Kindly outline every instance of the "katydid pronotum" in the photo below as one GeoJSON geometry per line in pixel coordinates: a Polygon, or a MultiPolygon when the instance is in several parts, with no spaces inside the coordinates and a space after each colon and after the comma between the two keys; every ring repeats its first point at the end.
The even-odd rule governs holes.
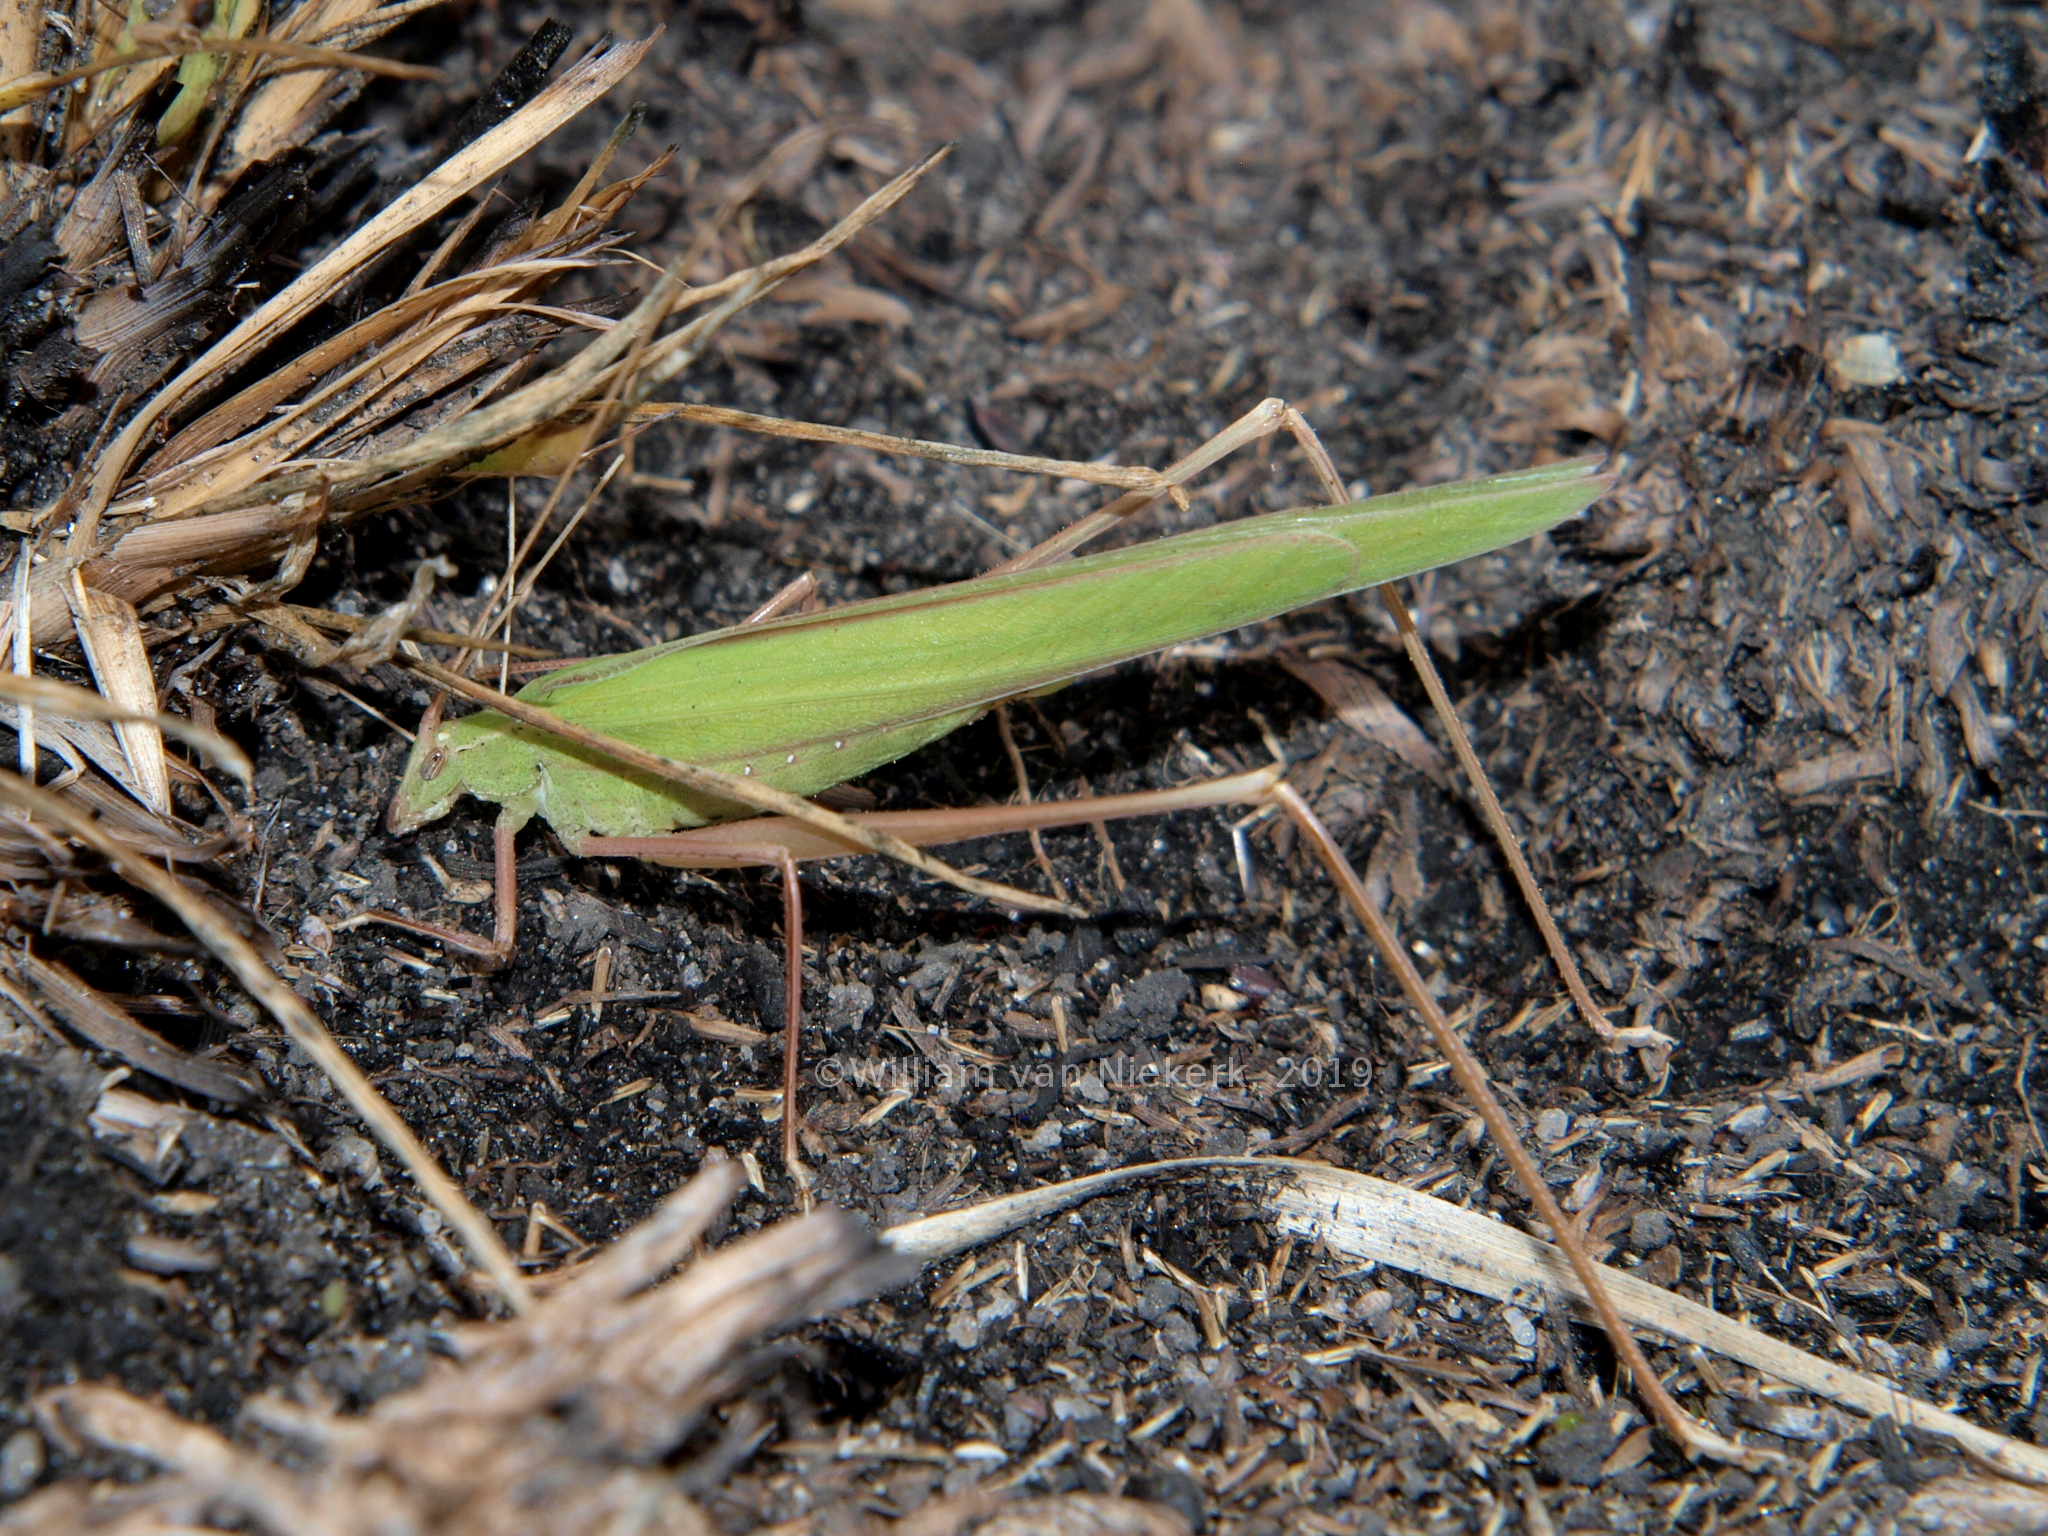
{"type": "MultiPolygon", "coordinates": [[[[798,862],[879,851],[1015,908],[1077,914],[1069,903],[970,878],[917,850],[968,838],[1230,803],[1267,805],[1290,816],[1329,871],[1430,1030],[1539,1214],[1556,1235],[1659,1422],[1690,1449],[1741,1456],[1683,1413],[1664,1391],[1600,1285],[1597,1270],[1491,1091],[1483,1069],[1456,1035],[1335,842],[1277,768],[1149,793],[947,811],[835,814],[805,799],[915,750],[1009,699],[1047,692],[1087,672],[1377,585],[1420,653],[1391,581],[1516,543],[1583,511],[1610,485],[1589,460],[1350,502],[1315,436],[1291,409],[1272,418],[1294,432],[1331,506],[1244,519],[1083,559],[1066,556],[1112,520],[1090,519],[985,577],[812,614],[768,618],[623,655],[570,664],[507,696],[446,667],[415,661],[414,671],[488,708],[463,719],[424,725],[389,813],[393,831],[413,830],[446,814],[465,793],[501,806],[495,829],[495,933],[487,940],[384,912],[359,914],[438,938],[492,968],[510,961],[516,929],[515,835],[535,814],[546,818],[571,852],[695,868],[778,867],[783,879],[788,1000],[782,1113],[784,1158],[801,1193],[808,1188],[797,1141],[802,933],[798,862]]],[[[1484,784],[1474,784],[1534,905],[1541,902],[1484,784]]],[[[1573,995],[1610,1044],[1615,1036],[1569,969],[1573,995]]],[[[1446,720],[1470,772],[1477,769],[1453,716],[1446,720]]],[[[1431,671],[1432,701],[1449,713],[1431,671]]]]}

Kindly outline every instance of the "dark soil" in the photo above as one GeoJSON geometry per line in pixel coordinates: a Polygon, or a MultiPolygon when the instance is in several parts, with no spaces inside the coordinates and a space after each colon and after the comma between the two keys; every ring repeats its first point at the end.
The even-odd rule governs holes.
{"type": "MultiPolygon", "coordinates": [[[[845,0],[795,13],[737,1],[679,10],[627,92],[649,109],[622,165],[678,154],[630,210],[642,252],[665,258],[779,142],[826,119],[728,237],[737,257],[808,239],[908,152],[952,140],[953,158],[830,278],[889,295],[906,324],[844,323],[821,290],[751,315],[682,391],[687,398],[946,441],[1162,466],[1269,394],[1301,404],[1345,472],[1376,491],[1612,448],[1621,488],[1580,525],[1415,585],[1418,617],[1595,991],[1678,1041],[1667,1077],[1593,1048],[1464,793],[1341,723],[1284,661],[1341,656],[1443,743],[1375,600],[1363,596],[1075,685],[1013,713],[1035,791],[1065,798],[1263,764],[1277,739],[1471,1035],[1560,1188],[1594,1191],[1589,1231],[1615,1262],[2035,1443],[2048,1442],[2041,1231],[2048,1205],[2035,1032],[2043,1003],[2048,451],[2048,314],[2037,301],[2048,121],[2031,72],[2039,18],[1952,6],[1241,4],[845,0]],[[1767,1099],[1761,1090],[1889,1046],[1846,1086],[1767,1099]]],[[[729,1530],[796,1517],[842,1488],[895,1515],[962,1478],[912,1450],[990,1441],[1038,1487],[1122,1488],[1222,1530],[1863,1528],[1954,1457],[1728,1369],[1662,1359],[1682,1400],[1717,1423],[1779,1436],[1810,1473],[1770,1482],[1688,1465],[1661,1440],[1611,1456],[1633,1427],[1597,1336],[1278,1243],[1251,1208],[1193,1182],[1102,1201],[1027,1237],[1031,1309],[1006,1267],[963,1292],[943,1276],[806,1330],[779,1365],[780,1432],[711,1503],[729,1530]],[[1207,1284],[1237,1287],[1220,1352],[1144,1248],[1207,1284]],[[1354,1338],[1413,1357],[1420,1378],[1301,1356],[1354,1338]],[[872,1457],[832,1459],[838,1436],[870,1436],[872,1457]]],[[[1018,921],[872,860],[807,874],[805,1143],[823,1196],[887,1222],[1086,1171],[1281,1140],[1364,1090],[1345,1120],[1302,1152],[1520,1218],[1525,1206],[1329,886],[1268,822],[1250,836],[1258,896],[1243,894],[1227,815],[1202,814],[1044,840],[1092,922],[1018,921]],[[1210,1069],[1202,1088],[1132,1085],[1160,1063],[1210,1069]]],[[[369,904],[481,928],[432,876],[487,877],[490,812],[475,804],[409,840],[382,827],[406,745],[355,699],[409,723],[427,698],[390,672],[333,683],[237,638],[204,674],[223,721],[259,746],[262,848],[232,871],[339,1037],[514,1243],[547,1262],[619,1234],[718,1148],[759,1161],[742,1228],[791,1210],[778,1150],[778,886],[567,857],[540,827],[524,836],[518,961],[481,979],[415,940],[340,924],[369,904]]],[[[65,1457],[23,1427],[38,1384],[105,1373],[222,1426],[250,1393],[308,1379],[352,1403],[411,1379],[438,1329],[481,1306],[447,1237],[308,1066],[226,1004],[163,1023],[260,1070],[281,1098],[270,1120],[195,1118],[169,1167],[86,1128],[96,1076],[0,1075],[0,1377],[10,1495],[65,1457]],[[192,1262],[138,1261],[137,1237],[185,1239],[192,1262]]],[[[834,602],[968,576],[1075,518],[1096,493],[664,426],[639,439],[636,469],[678,483],[602,499],[526,611],[521,638],[585,656],[732,622],[806,569],[834,602]]],[[[325,554],[299,600],[362,611],[398,596],[415,556],[446,552],[462,568],[432,618],[459,626],[503,554],[503,483],[362,526],[325,554]]],[[[510,7],[444,13],[392,42],[470,83],[446,96],[385,86],[360,108],[398,143],[432,142],[545,13],[510,7]]],[[[999,800],[1016,788],[993,722],[982,722],[865,783],[882,806],[999,800]]],[[[1148,513],[1143,534],[1315,499],[1300,457],[1278,440],[1214,471],[1190,510],[1148,513]]],[[[550,142],[509,191],[569,186],[616,119],[595,111],[550,142]]],[[[1043,883],[1026,839],[971,850],[993,878],[1043,883]]],[[[79,955],[108,989],[164,990],[157,971],[79,955]]],[[[641,36],[654,20],[630,4],[562,19],[641,36]]]]}

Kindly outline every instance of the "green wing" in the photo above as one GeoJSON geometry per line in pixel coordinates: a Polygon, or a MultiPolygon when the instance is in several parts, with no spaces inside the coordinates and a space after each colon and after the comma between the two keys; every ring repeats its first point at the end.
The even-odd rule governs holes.
{"type": "MultiPolygon", "coordinates": [[[[1584,509],[1607,485],[1584,460],[1484,481],[1405,492],[1330,509],[1264,515],[1037,569],[873,600],[817,614],[713,632],[654,648],[573,665],[530,684],[519,697],[651,751],[808,795],[867,772],[945,734],[998,700],[1047,688],[1107,665],[1270,618],[1305,605],[1512,544],[1584,509]]],[[[563,834],[639,835],[753,814],[632,775],[545,735],[485,713],[451,726],[461,737],[494,736],[464,767],[465,789],[504,804],[542,811],[563,834]]]]}

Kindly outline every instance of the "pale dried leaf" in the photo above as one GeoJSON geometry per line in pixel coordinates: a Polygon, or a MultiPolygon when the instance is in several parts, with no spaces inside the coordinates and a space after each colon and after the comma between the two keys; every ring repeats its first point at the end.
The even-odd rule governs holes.
{"type": "Polygon", "coordinates": [[[1281,663],[1288,672],[1313,690],[1342,722],[1361,737],[1390,752],[1441,787],[1449,788],[1448,762],[1414,722],[1370,676],[1333,657],[1315,660],[1283,655],[1281,663]]]}
{"type": "Polygon", "coordinates": [[[815,301],[799,317],[802,325],[823,326],[854,323],[869,324],[895,330],[909,329],[914,317],[912,309],[900,299],[884,291],[852,283],[836,283],[821,286],[812,296],[815,301]]]}
{"type": "Polygon", "coordinates": [[[1019,320],[1009,328],[1009,334],[1020,339],[1054,342],[1107,320],[1116,313],[1131,296],[1131,289],[1120,284],[1102,284],[1089,293],[1053,306],[1046,310],[1019,320]]]}
{"type": "Polygon", "coordinates": [[[1027,1499],[1001,1509],[976,1528],[976,1536],[1188,1536],[1188,1528],[1181,1514],[1166,1505],[1101,1494],[1074,1493],[1027,1499]]]}
{"type": "Polygon", "coordinates": [[[1947,694],[1971,654],[1968,611],[1962,599],[1951,597],[1941,602],[1929,624],[1927,636],[1927,666],[1929,681],[1935,693],[1947,694]]]}
{"type": "Polygon", "coordinates": [[[2048,1536],[2048,1490],[1971,1472],[1941,1477],[1919,1489],[1899,1513],[1899,1524],[1942,1536],[2048,1536]]]}
{"type": "Polygon", "coordinates": [[[114,708],[114,727],[141,798],[161,815],[172,814],[162,732],[154,722],[159,713],[154,679],[136,610],[127,601],[87,586],[74,569],[71,581],[72,612],[82,646],[100,691],[114,708]]]}
{"type": "MultiPolygon", "coordinates": [[[[205,207],[214,207],[245,169],[306,141],[321,125],[349,87],[353,71],[298,69],[273,74],[258,83],[239,112],[222,146],[206,190],[205,207]]],[[[272,34],[282,39],[310,43],[338,28],[373,15],[378,0],[318,0],[293,9],[272,34]]]]}
{"type": "Polygon", "coordinates": [[[1797,763],[1776,773],[1774,781],[1783,794],[1794,797],[1821,793],[1846,783],[1875,778],[1889,778],[1910,768],[1918,758],[1910,746],[1904,747],[1896,757],[1889,747],[1877,746],[1868,748],[1843,750],[1797,763]]]}
{"type": "MultiPolygon", "coordinates": [[[[883,1233],[886,1243],[929,1264],[946,1259],[1073,1208],[1085,1200],[1149,1180],[1215,1173],[1245,1178],[1276,1230],[1303,1242],[1320,1242],[1349,1262],[1376,1262],[1478,1295],[1540,1309],[1553,1296],[1588,1318],[1591,1314],[1561,1251],[1486,1215],[1400,1185],[1322,1163],[1286,1158],[1218,1157],[1184,1159],[1093,1175],[904,1223],[883,1233]]],[[[1621,1271],[1607,1269],[1602,1278],[1627,1325],[1691,1343],[1870,1416],[1891,1415],[1901,1428],[1924,1432],[1963,1447],[1990,1467],[2048,1483],[2048,1450],[2007,1437],[1911,1396],[1892,1382],[1842,1367],[1621,1271]]]]}

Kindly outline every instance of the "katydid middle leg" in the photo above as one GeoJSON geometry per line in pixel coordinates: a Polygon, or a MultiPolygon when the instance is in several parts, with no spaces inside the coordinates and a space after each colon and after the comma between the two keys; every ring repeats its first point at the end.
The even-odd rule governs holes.
{"type": "MultiPolygon", "coordinates": [[[[783,1077],[783,1156],[801,1200],[809,1201],[809,1178],[801,1159],[799,1106],[803,917],[798,862],[865,855],[867,848],[835,841],[806,823],[770,816],[655,837],[584,837],[573,850],[582,857],[635,857],[671,867],[695,869],[777,868],[783,888],[786,993],[783,1077]]],[[[935,846],[974,838],[1162,814],[1208,806],[1266,802],[1281,775],[1278,767],[1160,790],[1070,800],[936,810],[853,813],[848,820],[883,828],[912,846],[935,846]]]]}

